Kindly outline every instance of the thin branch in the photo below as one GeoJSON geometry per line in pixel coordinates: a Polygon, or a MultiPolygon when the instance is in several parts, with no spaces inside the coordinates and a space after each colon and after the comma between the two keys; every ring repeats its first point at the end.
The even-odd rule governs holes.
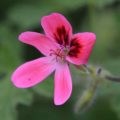
{"type": "Polygon", "coordinates": [[[116,82],[120,82],[120,77],[109,76],[107,75],[104,77],[108,80],[116,82]]]}

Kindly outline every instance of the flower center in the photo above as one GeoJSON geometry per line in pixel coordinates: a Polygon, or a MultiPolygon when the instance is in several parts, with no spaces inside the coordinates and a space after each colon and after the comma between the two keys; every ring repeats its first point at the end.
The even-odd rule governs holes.
{"type": "Polygon", "coordinates": [[[62,47],[60,48],[55,50],[51,49],[50,50],[50,56],[55,56],[56,61],[58,62],[62,62],[62,63],[66,61],[66,56],[67,56],[69,51],[69,47],[60,46],[62,47]]]}

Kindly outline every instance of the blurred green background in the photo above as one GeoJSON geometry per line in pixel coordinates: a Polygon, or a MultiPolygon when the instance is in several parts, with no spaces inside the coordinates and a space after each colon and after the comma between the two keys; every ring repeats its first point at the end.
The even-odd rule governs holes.
{"type": "Polygon", "coordinates": [[[54,106],[53,101],[53,76],[50,77],[42,83],[33,88],[27,89],[18,89],[14,87],[11,83],[10,78],[11,74],[18,66],[26,61],[34,59],[40,57],[41,55],[35,48],[26,45],[18,41],[18,36],[21,32],[26,31],[32,31],[43,32],[40,24],[40,20],[42,16],[49,14],[52,12],[59,12],[66,16],[72,25],[74,33],[79,32],[88,31],[95,32],[97,36],[97,41],[92,53],[89,63],[99,66],[101,66],[109,71],[115,75],[120,75],[120,0],[1,0],[0,3],[0,120],[64,120],[120,120],[120,84],[108,81],[104,81],[99,87],[96,94],[96,98],[91,106],[85,111],[77,115],[74,112],[74,106],[78,99],[81,93],[85,86],[84,82],[86,79],[82,79],[81,74],[76,69],[72,69],[73,86],[73,93],[70,99],[67,103],[62,106],[54,106]]]}

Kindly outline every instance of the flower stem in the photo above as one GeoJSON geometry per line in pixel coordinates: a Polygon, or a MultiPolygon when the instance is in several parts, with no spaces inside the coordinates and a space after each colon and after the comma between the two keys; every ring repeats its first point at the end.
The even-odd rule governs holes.
{"type": "Polygon", "coordinates": [[[109,76],[107,75],[104,77],[108,80],[116,82],[120,82],[120,77],[109,76]]]}
{"type": "Polygon", "coordinates": [[[82,113],[83,112],[91,106],[95,97],[95,95],[97,88],[99,84],[99,82],[100,80],[96,78],[97,77],[93,74],[89,77],[91,78],[89,82],[88,80],[88,83],[86,87],[83,91],[76,103],[75,106],[74,111],[75,109],[75,113],[80,113],[81,112],[82,113]]]}

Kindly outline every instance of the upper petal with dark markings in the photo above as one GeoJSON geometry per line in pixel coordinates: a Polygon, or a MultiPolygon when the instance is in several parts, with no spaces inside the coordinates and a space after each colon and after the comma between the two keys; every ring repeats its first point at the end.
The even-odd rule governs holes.
{"type": "Polygon", "coordinates": [[[72,28],[70,24],[63,15],[57,13],[53,13],[53,14],[43,17],[41,21],[42,26],[47,36],[56,41],[58,44],[66,46],[67,45],[69,45],[72,34],[72,28]]]}

